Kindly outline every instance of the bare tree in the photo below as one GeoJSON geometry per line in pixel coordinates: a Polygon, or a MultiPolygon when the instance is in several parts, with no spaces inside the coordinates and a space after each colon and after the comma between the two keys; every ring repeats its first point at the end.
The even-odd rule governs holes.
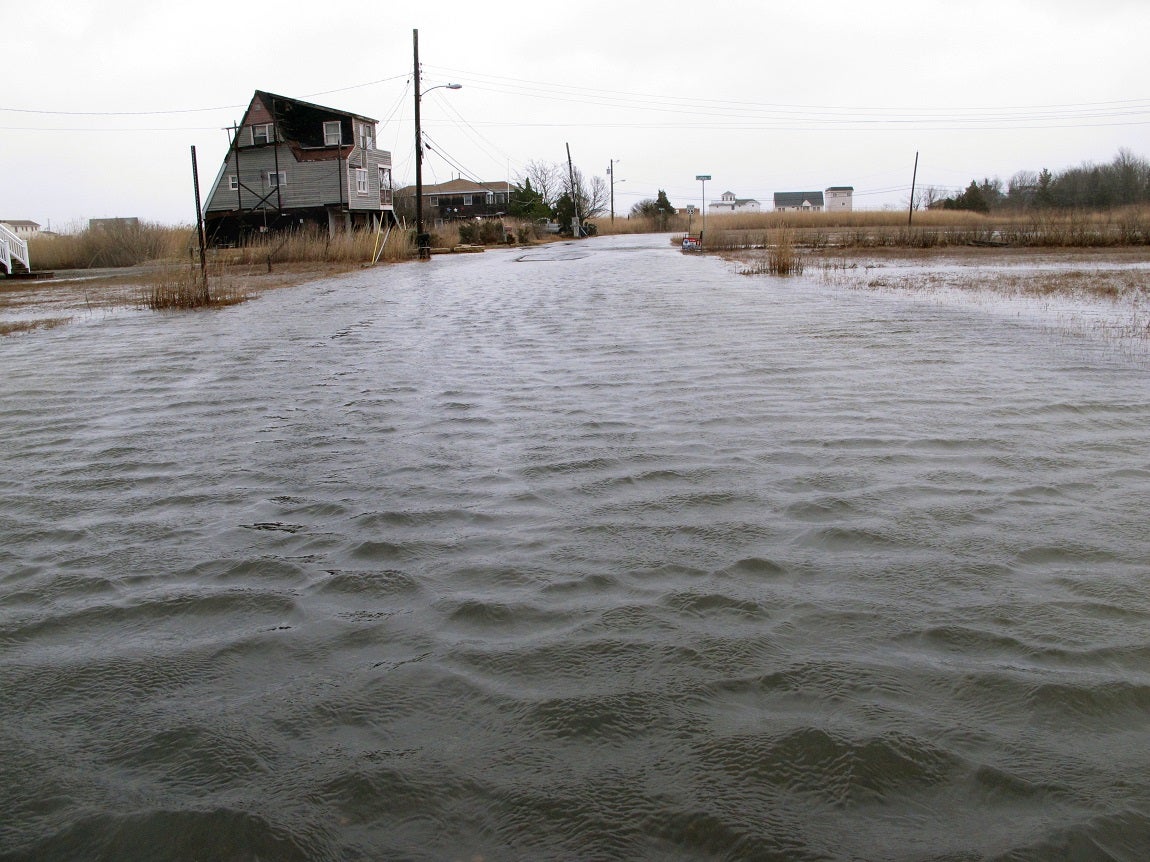
{"type": "Polygon", "coordinates": [[[553,208],[560,196],[569,184],[566,179],[566,170],[560,168],[559,164],[550,164],[536,160],[529,161],[521,174],[516,177],[521,187],[525,180],[529,180],[534,190],[541,196],[542,200],[548,207],[553,208]]]}
{"type": "Polygon", "coordinates": [[[574,198],[577,203],[579,215],[583,219],[592,218],[603,214],[608,209],[610,198],[610,191],[606,180],[600,176],[594,176],[588,181],[579,168],[573,168],[575,189],[572,195],[570,172],[565,171],[562,180],[562,193],[574,198]]]}
{"type": "Polygon", "coordinates": [[[593,176],[584,191],[585,199],[584,204],[585,208],[584,217],[589,218],[601,215],[609,209],[610,197],[610,190],[605,178],[598,176],[593,176]]]}
{"type": "Polygon", "coordinates": [[[928,210],[940,204],[947,196],[946,191],[938,186],[926,186],[919,189],[915,192],[912,209],[917,210],[923,209],[928,210]]]}

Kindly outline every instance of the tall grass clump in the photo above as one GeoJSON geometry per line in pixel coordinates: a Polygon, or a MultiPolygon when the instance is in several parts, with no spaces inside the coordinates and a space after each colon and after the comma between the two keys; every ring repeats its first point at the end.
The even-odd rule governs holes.
{"type": "Polygon", "coordinates": [[[744,270],[741,274],[801,275],[804,270],[804,261],[797,252],[791,233],[780,230],[773,244],[764,243],[763,253],[744,270]]]}
{"type": "Polygon", "coordinates": [[[148,275],[140,296],[140,305],[151,310],[188,310],[213,306],[235,305],[248,299],[247,292],[221,277],[221,273],[217,267],[214,276],[210,273],[206,281],[200,269],[184,265],[158,268],[148,275]]]}

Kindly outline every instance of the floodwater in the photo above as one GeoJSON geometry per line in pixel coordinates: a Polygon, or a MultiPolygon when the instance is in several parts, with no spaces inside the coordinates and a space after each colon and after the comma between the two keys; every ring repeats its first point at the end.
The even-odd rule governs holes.
{"type": "Polygon", "coordinates": [[[1150,852],[1150,362],[1103,337],[1010,307],[845,287],[822,278],[741,277],[723,261],[678,254],[663,237],[620,237],[383,268],[284,290],[220,311],[174,314],[122,311],[0,341],[0,858],[19,859],[432,860],[809,860],[1144,860],[1150,852]]]}

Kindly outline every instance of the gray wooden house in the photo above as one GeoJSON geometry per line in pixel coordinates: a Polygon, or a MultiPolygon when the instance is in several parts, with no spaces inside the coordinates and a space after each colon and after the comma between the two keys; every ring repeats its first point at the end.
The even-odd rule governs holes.
{"type": "Polygon", "coordinates": [[[391,154],[376,147],[376,120],[356,114],[256,90],[238,128],[234,128],[228,153],[204,204],[205,231],[211,244],[233,243],[252,233],[316,226],[331,232],[361,228],[373,228],[382,220],[394,221],[391,154]]]}

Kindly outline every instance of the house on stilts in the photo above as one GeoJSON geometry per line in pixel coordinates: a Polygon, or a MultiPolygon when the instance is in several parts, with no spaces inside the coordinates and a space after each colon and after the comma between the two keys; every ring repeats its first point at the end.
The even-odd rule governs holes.
{"type": "Polygon", "coordinates": [[[360,115],[258,90],[254,94],[239,126],[233,127],[230,147],[204,205],[205,232],[211,245],[233,244],[252,234],[312,227],[334,232],[376,227],[381,221],[394,222],[391,154],[376,147],[377,120],[360,115]]]}

